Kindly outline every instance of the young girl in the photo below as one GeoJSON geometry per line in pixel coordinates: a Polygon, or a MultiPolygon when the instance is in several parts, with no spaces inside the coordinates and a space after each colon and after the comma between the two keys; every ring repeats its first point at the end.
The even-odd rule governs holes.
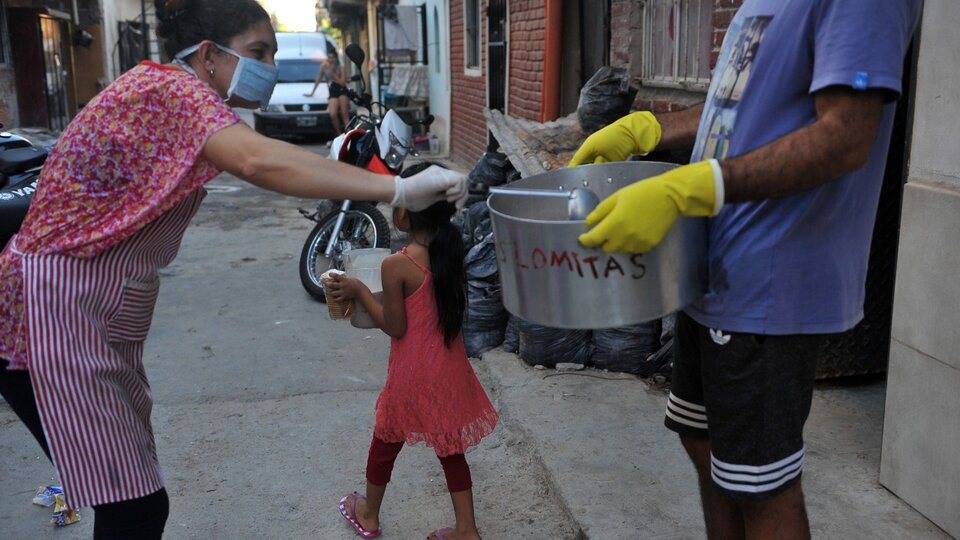
{"type": "Polygon", "coordinates": [[[474,517],[470,472],[464,456],[465,451],[494,430],[498,416],[467,360],[461,330],[466,305],[464,251],[460,233],[449,221],[456,208],[445,201],[418,212],[394,208],[393,219],[398,229],[408,233],[411,241],[409,246],[384,260],[381,271],[383,292],[375,295],[357,279],[342,276],[330,287],[333,300],[355,299],[363,304],[383,331],[392,337],[386,384],[377,401],[374,434],[368,455],[366,496],[353,493],[341,498],[339,509],[361,538],[375,538],[380,535],[379,510],[394,462],[404,443],[424,442],[435,450],[443,468],[455,511],[456,527],[438,529],[427,538],[440,540],[480,539],[474,517]]]}

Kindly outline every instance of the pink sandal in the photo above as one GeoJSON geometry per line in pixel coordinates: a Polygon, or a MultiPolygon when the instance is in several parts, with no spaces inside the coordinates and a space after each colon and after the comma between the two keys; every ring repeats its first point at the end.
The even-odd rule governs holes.
{"type": "Polygon", "coordinates": [[[356,505],[358,500],[366,498],[355,492],[343,497],[339,503],[339,509],[340,513],[350,524],[359,536],[366,539],[374,539],[382,535],[382,529],[378,529],[374,531],[369,531],[363,528],[356,517],[356,505]]]}
{"type": "MultiPolygon", "coordinates": [[[[454,528],[442,528],[430,533],[438,540],[448,540],[445,533],[454,531],[454,528]]],[[[429,539],[429,535],[427,538],[429,539]]]]}

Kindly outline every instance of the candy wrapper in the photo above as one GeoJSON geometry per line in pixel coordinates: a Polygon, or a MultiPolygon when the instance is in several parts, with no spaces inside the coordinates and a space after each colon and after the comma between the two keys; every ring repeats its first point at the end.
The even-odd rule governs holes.
{"type": "Polygon", "coordinates": [[[54,513],[51,520],[51,523],[58,527],[64,527],[76,523],[81,520],[79,513],[75,510],[67,507],[62,492],[55,495],[54,513]]]}
{"type": "Polygon", "coordinates": [[[36,495],[32,499],[32,504],[48,507],[54,506],[56,501],[54,496],[63,494],[63,489],[59,486],[42,486],[38,488],[36,495]]]}

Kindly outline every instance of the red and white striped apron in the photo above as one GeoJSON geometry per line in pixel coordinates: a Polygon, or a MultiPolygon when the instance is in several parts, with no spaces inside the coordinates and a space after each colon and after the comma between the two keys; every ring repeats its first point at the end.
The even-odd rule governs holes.
{"type": "Polygon", "coordinates": [[[163,485],[150,418],[152,404],[151,393],[142,362],[143,345],[149,329],[159,288],[158,270],[171,262],[177,254],[183,234],[206,193],[201,189],[130,237],[91,259],[17,252],[15,243],[10,248],[22,258],[28,340],[28,366],[44,431],[70,506],[76,508],[133,499],[157,492],[163,485]]]}

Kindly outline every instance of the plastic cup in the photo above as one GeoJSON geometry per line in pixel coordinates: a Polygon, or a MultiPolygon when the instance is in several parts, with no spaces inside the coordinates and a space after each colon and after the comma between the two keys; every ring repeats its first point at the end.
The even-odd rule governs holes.
{"type": "Polygon", "coordinates": [[[332,270],[321,275],[320,280],[326,296],[326,301],[330,318],[334,320],[350,318],[354,313],[354,301],[337,301],[333,300],[328,289],[329,284],[333,282],[333,275],[338,274],[343,274],[343,272],[332,270]]]}

